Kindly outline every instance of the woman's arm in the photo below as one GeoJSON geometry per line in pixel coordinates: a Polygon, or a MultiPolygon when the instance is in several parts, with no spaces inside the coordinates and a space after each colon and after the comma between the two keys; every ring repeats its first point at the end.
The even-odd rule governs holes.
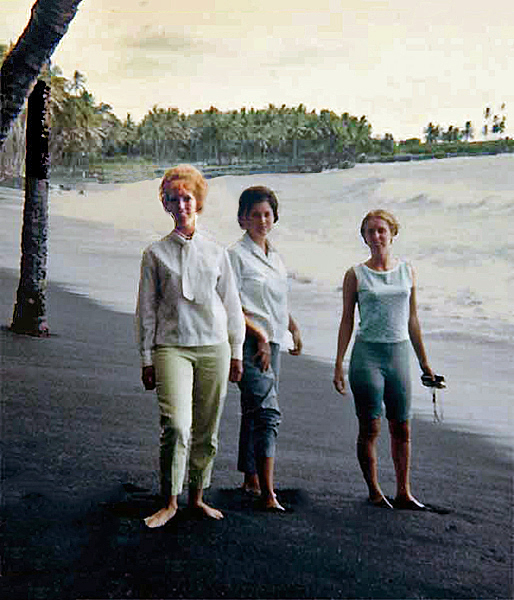
{"type": "Polygon", "coordinates": [[[301,337],[300,330],[296,322],[293,318],[291,314],[289,316],[288,329],[292,336],[293,342],[293,348],[288,350],[291,355],[297,355],[301,354],[302,349],[303,345],[301,337]]]}
{"type": "MultiPolygon", "coordinates": [[[[243,308],[245,326],[245,334],[254,337],[257,343],[257,352],[253,359],[260,365],[261,370],[265,371],[269,369],[271,354],[271,350],[267,334],[264,329],[255,323],[252,318],[252,314],[243,308]]],[[[232,249],[228,253],[236,284],[239,293],[241,292],[242,272],[243,264],[240,256],[236,250],[232,249]]]]}
{"type": "Polygon", "coordinates": [[[257,352],[254,357],[254,360],[259,364],[262,371],[267,371],[270,364],[271,350],[267,334],[263,329],[252,320],[251,314],[244,311],[245,322],[247,335],[254,337],[257,343],[257,352]]]}
{"type": "Polygon", "coordinates": [[[227,251],[224,250],[222,255],[220,269],[220,275],[218,279],[216,290],[221,299],[227,315],[227,329],[231,352],[232,359],[230,381],[237,381],[241,378],[235,379],[239,365],[242,364],[242,351],[245,335],[245,323],[236,281],[227,251]]]}
{"type": "Polygon", "coordinates": [[[344,375],[343,360],[352,336],[354,325],[355,306],[357,301],[357,279],[353,268],[350,268],[345,275],[343,283],[343,312],[340,324],[338,336],[337,353],[336,357],[333,382],[337,391],[342,394],[346,394],[344,375]]]}
{"type": "Polygon", "coordinates": [[[153,390],[155,387],[155,371],[152,362],[151,353],[155,335],[156,317],[157,276],[155,266],[150,253],[146,251],[143,255],[141,262],[141,268],[136,313],[136,331],[142,368],[142,378],[143,384],[146,390],[153,390]]]}
{"type": "Polygon", "coordinates": [[[424,374],[428,374],[433,378],[434,374],[429,364],[423,341],[417,310],[416,283],[416,275],[412,266],[410,266],[412,279],[412,284],[410,300],[408,328],[410,340],[418,360],[420,367],[424,374]]]}

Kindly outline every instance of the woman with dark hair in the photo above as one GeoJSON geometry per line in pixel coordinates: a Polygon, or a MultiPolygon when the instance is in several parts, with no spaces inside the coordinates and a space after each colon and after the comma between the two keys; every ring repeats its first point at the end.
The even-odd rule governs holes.
{"type": "Polygon", "coordinates": [[[178,511],[178,497],[182,490],[189,455],[189,507],[209,518],[222,519],[222,513],[203,502],[203,489],[209,486],[214,458],[217,450],[218,430],[229,377],[234,383],[242,377],[242,349],[245,327],[239,296],[226,250],[196,230],[197,215],[202,209],[207,192],[207,183],[199,171],[190,165],[179,165],[165,172],[160,188],[160,199],[164,208],[174,219],[175,226],[170,234],[146,248],[142,256],[137,311],[137,327],[142,368],[142,380],[146,390],[156,389],[159,403],[161,427],[160,447],[161,487],[166,506],[144,520],[150,528],[164,526],[178,511]]]}
{"type": "Polygon", "coordinates": [[[246,189],[239,198],[238,222],[246,234],[228,250],[240,295],[246,322],[246,335],[243,350],[243,375],[240,383],[242,412],[239,445],[238,468],[244,475],[243,490],[255,495],[260,495],[263,509],[270,511],[284,511],[274,491],[274,463],[276,440],[281,417],[278,401],[278,386],[280,366],[280,347],[288,329],[293,337],[293,348],[288,351],[294,355],[300,354],[302,347],[300,332],[296,323],[288,312],[287,297],[287,274],[284,264],[267,237],[273,226],[278,220],[278,200],[273,191],[263,186],[256,186],[246,189]]]}
{"type": "Polygon", "coordinates": [[[399,229],[399,224],[392,214],[384,210],[376,210],[368,213],[363,219],[360,232],[371,252],[367,261],[351,268],[345,274],[343,285],[343,313],[340,325],[334,375],[334,385],[339,393],[346,394],[343,360],[352,336],[356,305],[359,310],[360,323],[351,355],[349,370],[349,380],[354,399],[359,425],[357,452],[359,463],[369,490],[369,500],[373,505],[388,508],[423,510],[425,506],[413,497],[410,488],[410,414],[411,404],[410,345],[412,345],[423,373],[433,380],[435,376],[429,364],[423,342],[417,311],[415,271],[410,264],[394,257],[392,251],[393,240],[399,229]],[[396,476],[396,495],[392,503],[383,493],[378,482],[376,446],[380,431],[382,403],[385,404],[391,439],[391,450],[396,476]]]}

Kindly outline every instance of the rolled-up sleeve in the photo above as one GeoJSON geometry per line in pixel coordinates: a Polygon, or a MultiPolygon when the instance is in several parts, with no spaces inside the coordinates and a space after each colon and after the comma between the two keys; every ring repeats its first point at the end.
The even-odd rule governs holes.
{"type": "Polygon", "coordinates": [[[245,335],[245,322],[240,300],[239,293],[229,257],[225,249],[222,253],[220,268],[220,275],[217,284],[217,292],[221,299],[227,315],[227,328],[232,358],[242,360],[243,350],[242,351],[245,335]]]}
{"type": "Polygon", "coordinates": [[[152,365],[152,349],[154,345],[157,317],[156,311],[157,303],[157,274],[152,254],[148,251],[144,251],[142,258],[136,313],[136,333],[142,367],[152,365]]]}

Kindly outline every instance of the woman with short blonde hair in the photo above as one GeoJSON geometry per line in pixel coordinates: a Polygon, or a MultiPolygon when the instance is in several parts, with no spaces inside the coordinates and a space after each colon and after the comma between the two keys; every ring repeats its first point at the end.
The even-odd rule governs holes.
{"type": "Polygon", "coordinates": [[[393,256],[392,243],[399,230],[398,221],[390,212],[380,209],[369,212],[362,220],[360,232],[370,251],[370,257],[364,262],[348,269],[343,280],[343,313],[340,324],[333,382],[339,393],[346,394],[343,360],[353,334],[355,309],[358,305],[360,321],[350,360],[349,379],[359,423],[357,453],[360,466],[369,491],[369,502],[378,507],[418,510],[422,510],[426,507],[412,496],[410,488],[410,432],[411,402],[410,345],[412,345],[423,373],[433,380],[435,375],[429,364],[422,338],[417,309],[415,272],[410,264],[393,256]],[[391,450],[396,476],[396,497],[391,501],[383,494],[378,481],[376,446],[380,431],[382,404],[385,404],[391,439],[391,450]]]}

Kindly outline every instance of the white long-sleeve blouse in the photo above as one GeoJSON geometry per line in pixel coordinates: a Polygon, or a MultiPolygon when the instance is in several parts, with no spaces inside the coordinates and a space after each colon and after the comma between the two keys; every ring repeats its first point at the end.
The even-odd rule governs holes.
{"type": "Polygon", "coordinates": [[[228,250],[243,308],[253,321],[265,331],[269,341],[283,344],[288,326],[289,318],[287,297],[288,293],[287,272],[280,256],[273,246],[268,242],[268,255],[252,240],[247,231],[241,239],[232,245],[228,250]]]}
{"type": "Polygon", "coordinates": [[[152,350],[159,345],[180,346],[202,346],[219,344],[229,340],[233,359],[241,359],[245,332],[245,324],[238,291],[227,251],[214,241],[196,231],[190,240],[174,232],[147,247],[143,252],[136,315],[136,328],[142,366],[152,365],[152,350]]]}

